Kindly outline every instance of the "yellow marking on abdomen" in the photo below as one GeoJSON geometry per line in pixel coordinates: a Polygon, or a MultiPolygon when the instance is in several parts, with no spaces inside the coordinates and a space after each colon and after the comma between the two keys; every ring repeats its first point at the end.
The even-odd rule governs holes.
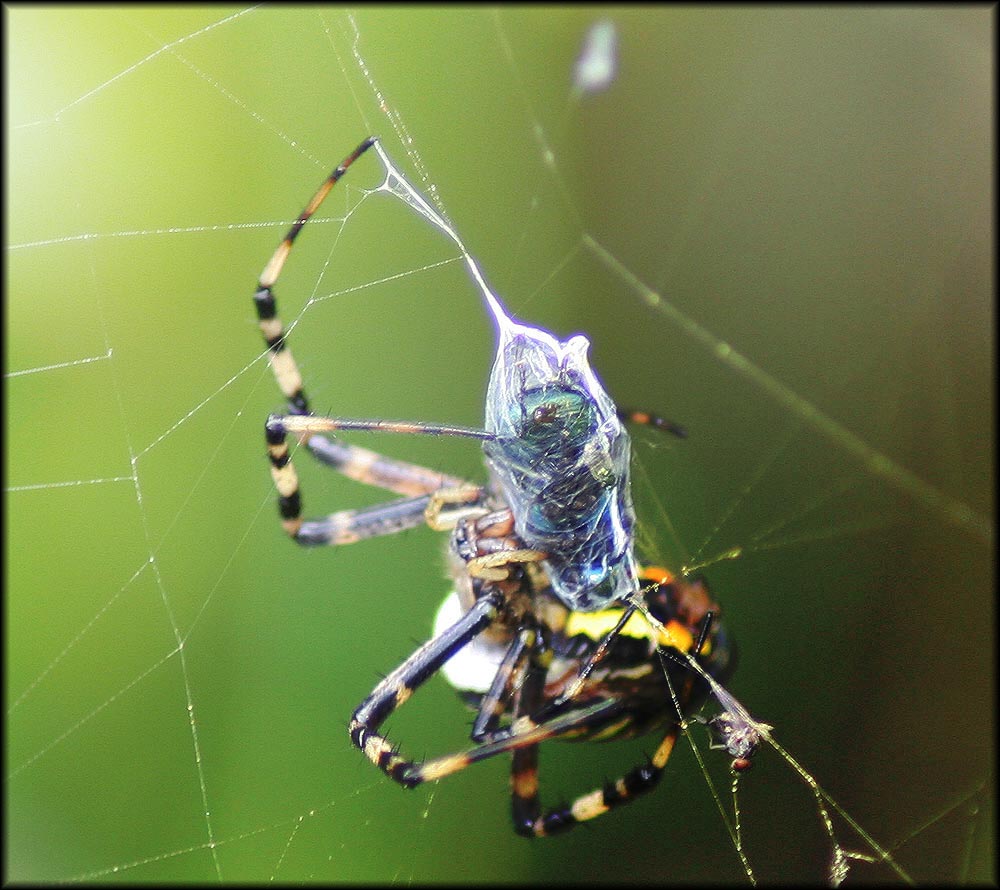
{"type": "MultiPolygon", "coordinates": [[[[582,635],[596,641],[603,640],[615,627],[621,618],[623,609],[609,609],[589,613],[571,612],[567,619],[564,632],[567,637],[582,635]]],[[[656,634],[656,640],[660,645],[673,647],[683,652],[690,651],[694,643],[694,637],[686,627],[676,620],[671,620],[664,626],[663,631],[656,634]]],[[[640,612],[634,612],[620,632],[621,635],[638,639],[649,639],[653,634],[649,624],[640,612]]]]}

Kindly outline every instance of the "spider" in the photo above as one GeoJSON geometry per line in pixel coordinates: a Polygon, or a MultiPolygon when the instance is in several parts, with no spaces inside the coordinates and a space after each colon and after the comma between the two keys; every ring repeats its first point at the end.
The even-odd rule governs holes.
{"type": "Polygon", "coordinates": [[[350,741],[389,777],[407,789],[451,774],[491,756],[511,752],[512,815],[515,832],[530,837],[552,835],[631,801],[657,784],[685,721],[709,695],[709,684],[689,663],[720,682],[732,671],[733,652],[706,584],[698,578],[677,579],[664,569],[639,567],[632,552],[634,518],[629,485],[630,444],[623,420],[684,434],[683,428],[648,413],[618,410],[589,366],[586,339],[578,335],[563,343],[544,330],[515,322],[484,287],[499,330],[498,350],[487,393],[485,429],[417,423],[338,419],[312,414],[276,308],[273,289],[299,232],[346,170],[378,141],[370,136],[331,173],[296,220],[260,276],[255,303],[271,366],[287,403],[287,413],[270,415],[264,429],[283,528],[298,545],[341,545],[425,524],[450,533],[448,552],[456,587],[438,612],[434,636],[380,682],[354,712],[349,724],[350,741]],[[539,798],[538,749],[548,739],[600,740],[641,735],[659,726],[665,734],[652,756],[617,779],[565,805],[543,811],[539,798]],[[409,759],[379,730],[387,718],[439,669],[476,713],[468,751],[421,761],[409,759]],[[481,486],[320,435],[338,429],[459,436],[481,440],[490,480],[481,486]],[[289,436],[324,464],[355,480],[396,492],[401,498],[366,509],[340,511],[320,519],[304,520],[289,436]]]}

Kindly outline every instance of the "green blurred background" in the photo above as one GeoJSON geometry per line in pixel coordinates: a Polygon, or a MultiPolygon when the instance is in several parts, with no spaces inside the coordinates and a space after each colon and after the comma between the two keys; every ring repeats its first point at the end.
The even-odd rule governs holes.
{"type": "MultiPolygon", "coordinates": [[[[347,743],[346,719],[371,686],[425,638],[446,585],[440,537],[425,529],[340,550],[299,551],[280,534],[263,452],[261,421],[282,403],[261,356],[251,299],[257,273],[320,179],[370,131],[418,187],[433,191],[513,313],[561,334],[588,333],[594,363],[618,403],[657,410],[690,428],[684,443],[637,431],[635,488],[646,558],[704,566],[741,648],[732,691],[917,881],[993,881],[994,724],[992,162],[994,9],[362,9],[88,8],[7,6],[7,699],[7,878],[16,880],[239,881],[747,881],[692,748],[680,744],[660,789],[644,801],[560,839],[528,844],[509,830],[506,762],[485,763],[433,787],[406,794],[376,773],[347,743]],[[819,431],[807,410],[777,400],[712,346],[723,343],[943,496],[935,503],[819,431]],[[605,15],[619,28],[619,76],[606,92],[574,99],[571,72],[587,27],[605,15]],[[697,337],[595,256],[594,241],[712,336],[697,337]]],[[[345,416],[479,423],[493,337],[476,292],[457,262],[454,247],[396,200],[362,194],[382,181],[372,155],[356,166],[302,238],[277,289],[283,318],[303,317],[291,337],[314,407],[345,416]]],[[[744,848],[756,875],[765,881],[825,880],[831,855],[811,793],[778,754],[766,750],[740,788],[744,848]]],[[[550,744],[543,752],[543,794],[556,804],[617,773],[656,741],[599,746],[550,744]]],[[[470,719],[439,678],[389,724],[392,734],[416,755],[464,748],[470,719]]],[[[471,478],[481,478],[475,444],[370,436],[361,444],[471,478]]],[[[307,465],[302,470],[307,513],[378,502],[381,495],[307,465]]],[[[725,758],[706,752],[707,770],[729,808],[725,758]]],[[[897,879],[887,867],[855,864],[857,880],[897,879]]],[[[844,847],[872,852],[838,819],[844,847]]]]}

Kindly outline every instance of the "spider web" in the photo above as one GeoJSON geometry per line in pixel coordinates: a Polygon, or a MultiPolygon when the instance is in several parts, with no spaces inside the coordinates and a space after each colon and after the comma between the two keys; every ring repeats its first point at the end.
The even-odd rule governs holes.
{"type": "MultiPolygon", "coordinates": [[[[989,120],[992,14],[985,10],[755,11],[451,11],[206,8],[49,11],[7,6],[9,194],[7,337],[7,877],[16,880],[242,881],[683,880],[762,881],[828,880],[836,851],[876,853],[831,804],[832,841],[812,790],[791,759],[889,852],[900,870],[853,859],[849,878],[993,881],[992,327],[989,120]],[[560,334],[587,333],[595,367],[619,404],[656,410],[690,429],[684,443],[637,430],[634,482],[644,558],[707,574],[741,652],[730,689],[789,754],[765,747],[739,787],[740,858],[725,759],[694,725],[654,795],[562,838],[528,845],[509,830],[506,763],[483,763],[438,785],[403,794],[347,744],[346,720],[360,699],[424,637],[445,587],[440,537],[425,529],[340,550],[302,551],[282,539],[263,452],[262,420],[281,403],[261,350],[250,298],[258,272],[320,179],[368,132],[453,226],[515,316],[560,334]],[[584,95],[571,76],[585,30],[602,17],[615,21],[619,59],[608,88],[584,95]]],[[[454,243],[396,199],[372,192],[385,172],[366,156],[337,187],[294,251],[276,292],[314,408],[344,416],[480,423],[492,330],[454,243]]],[[[606,746],[549,744],[542,752],[543,799],[568,799],[640,760],[652,739],[606,746]]],[[[469,721],[443,683],[432,681],[388,728],[416,756],[465,748],[469,721]]],[[[482,478],[477,446],[464,442],[367,436],[359,444],[472,479],[482,478]]],[[[379,502],[380,494],[303,464],[307,513],[379,502]]]]}

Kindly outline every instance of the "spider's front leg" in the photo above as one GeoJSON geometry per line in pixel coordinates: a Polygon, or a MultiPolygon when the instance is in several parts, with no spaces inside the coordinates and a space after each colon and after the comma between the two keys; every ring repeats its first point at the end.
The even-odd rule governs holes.
{"type": "Polygon", "coordinates": [[[266,434],[272,474],[279,492],[279,509],[284,529],[296,542],[306,545],[347,543],[382,534],[388,534],[421,524],[430,493],[442,488],[461,486],[464,480],[407,463],[386,458],[368,450],[328,439],[318,433],[338,429],[354,429],[444,435],[482,435],[482,431],[426,424],[387,423],[378,421],[340,421],[312,416],[299,368],[286,341],[286,330],[278,314],[274,288],[303,228],[350,166],[376,143],[375,137],[368,137],[329,174],[288,231],[260,275],[253,301],[274,377],[287,403],[287,415],[273,415],[268,421],[266,434]],[[286,439],[289,434],[306,446],[316,459],[352,479],[405,495],[406,499],[363,511],[342,511],[319,520],[303,520],[298,482],[286,439]]]}
{"type": "Polygon", "coordinates": [[[473,500],[485,498],[485,491],[460,479],[408,463],[387,458],[368,450],[327,439],[317,433],[334,429],[374,429],[392,432],[428,431],[438,434],[460,434],[460,428],[375,421],[350,421],[307,415],[271,415],[264,426],[272,477],[279,494],[278,506],[284,529],[297,543],[305,545],[339,545],[419,526],[427,521],[426,514],[434,494],[440,490],[460,490],[473,500]],[[319,460],[354,480],[411,496],[365,509],[340,511],[318,519],[304,520],[298,477],[291,456],[289,436],[305,443],[319,460]]]}
{"type": "Polygon", "coordinates": [[[330,173],[290,228],[260,275],[254,299],[260,329],[267,347],[269,359],[275,378],[288,402],[289,410],[292,414],[305,415],[309,413],[308,402],[304,392],[301,375],[285,340],[285,331],[277,312],[277,307],[273,289],[296,240],[306,223],[319,207],[334,186],[356,160],[376,143],[375,137],[368,137],[347,158],[330,173]]]}

